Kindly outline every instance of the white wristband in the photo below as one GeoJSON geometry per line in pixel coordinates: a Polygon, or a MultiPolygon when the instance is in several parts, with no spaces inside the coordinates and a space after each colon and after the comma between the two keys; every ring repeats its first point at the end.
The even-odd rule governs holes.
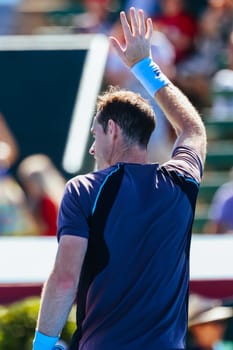
{"type": "Polygon", "coordinates": [[[43,334],[37,330],[35,333],[35,336],[33,342],[33,349],[31,350],[53,350],[55,345],[57,342],[59,338],[60,337],[54,337],[48,336],[43,334]]]}
{"type": "Polygon", "coordinates": [[[141,83],[151,96],[154,97],[158,90],[165,86],[169,84],[169,79],[161,72],[159,66],[155,64],[151,58],[147,57],[136,63],[131,69],[132,72],[135,76],[141,83]]]}

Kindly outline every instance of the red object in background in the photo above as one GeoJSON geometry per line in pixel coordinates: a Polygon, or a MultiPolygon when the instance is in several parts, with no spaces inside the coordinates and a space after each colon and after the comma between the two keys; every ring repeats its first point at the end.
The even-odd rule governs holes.
{"type": "Polygon", "coordinates": [[[56,235],[57,227],[57,218],[58,210],[56,204],[52,199],[47,196],[43,196],[40,203],[40,208],[41,216],[45,225],[45,229],[44,230],[41,234],[47,236],[54,236],[56,235]]]}
{"type": "Polygon", "coordinates": [[[195,38],[197,34],[197,27],[195,21],[192,17],[187,14],[183,13],[178,14],[170,17],[162,16],[154,18],[154,25],[165,34],[170,41],[174,46],[176,54],[176,62],[179,62],[184,59],[188,57],[188,55],[192,52],[195,38]],[[184,46],[184,39],[187,42],[184,46]]]}
{"type": "Polygon", "coordinates": [[[233,280],[211,280],[205,281],[201,280],[199,281],[195,280],[197,281],[191,281],[190,284],[190,292],[202,295],[206,297],[214,298],[227,299],[233,299],[233,280]]]}
{"type": "Polygon", "coordinates": [[[10,303],[19,301],[28,297],[39,296],[41,295],[42,288],[42,284],[26,284],[20,283],[18,284],[4,284],[0,285],[0,303],[1,305],[5,305],[10,304],[10,303]]]}

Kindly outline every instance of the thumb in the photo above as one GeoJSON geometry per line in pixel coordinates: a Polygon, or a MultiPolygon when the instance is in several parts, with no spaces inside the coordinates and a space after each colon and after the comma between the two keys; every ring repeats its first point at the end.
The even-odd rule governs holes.
{"type": "Polygon", "coordinates": [[[124,62],[128,65],[125,57],[125,53],[123,48],[118,40],[114,37],[111,36],[109,37],[110,43],[114,48],[119,56],[123,61],[124,62]]]}

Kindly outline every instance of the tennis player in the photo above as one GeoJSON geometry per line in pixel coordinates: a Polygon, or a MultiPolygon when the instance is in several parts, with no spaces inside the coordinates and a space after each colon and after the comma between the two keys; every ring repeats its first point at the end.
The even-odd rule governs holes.
{"type": "Polygon", "coordinates": [[[95,115],[91,131],[95,140],[90,150],[96,161],[99,170],[88,174],[76,176],[68,181],[59,211],[57,236],[59,244],[54,266],[43,289],[40,309],[33,346],[33,350],[52,350],[57,342],[75,300],[77,301],[77,328],[69,349],[82,350],[176,350],[185,349],[189,279],[189,257],[191,233],[197,195],[202,175],[206,151],[206,133],[201,117],[187,98],[161,71],[157,64],[151,59],[150,44],[153,30],[151,18],[146,19],[143,11],[131,7],[128,19],[124,11],[120,15],[125,42],[123,47],[115,37],[109,38],[118,54],[144,87],[155,99],[176,131],[177,137],[171,157],[165,164],[148,164],[147,155],[147,145],[155,125],[155,117],[153,109],[141,96],[132,92],[111,88],[99,96],[95,115]]]}

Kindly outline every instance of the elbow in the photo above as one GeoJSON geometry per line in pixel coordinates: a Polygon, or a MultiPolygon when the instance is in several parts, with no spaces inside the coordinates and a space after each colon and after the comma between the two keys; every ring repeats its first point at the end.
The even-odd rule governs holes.
{"type": "Polygon", "coordinates": [[[52,285],[58,292],[59,290],[61,294],[74,293],[74,296],[77,290],[78,285],[78,281],[76,277],[71,274],[64,274],[66,275],[53,273],[52,274],[50,277],[50,285],[52,285]]]}
{"type": "Polygon", "coordinates": [[[200,143],[200,153],[202,157],[202,158],[204,162],[206,158],[207,148],[207,136],[205,127],[203,123],[201,123],[197,131],[197,135],[196,136],[200,143]]]}
{"type": "Polygon", "coordinates": [[[77,288],[77,284],[75,280],[73,279],[65,278],[67,279],[61,279],[58,284],[59,284],[61,290],[65,290],[63,291],[70,290],[76,290],[77,288]]]}
{"type": "Polygon", "coordinates": [[[177,133],[178,135],[176,143],[176,147],[181,145],[186,146],[194,150],[199,156],[204,164],[205,163],[207,148],[207,140],[205,127],[201,123],[199,124],[194,124],[186,126],[180,133],[177,133]]]}

